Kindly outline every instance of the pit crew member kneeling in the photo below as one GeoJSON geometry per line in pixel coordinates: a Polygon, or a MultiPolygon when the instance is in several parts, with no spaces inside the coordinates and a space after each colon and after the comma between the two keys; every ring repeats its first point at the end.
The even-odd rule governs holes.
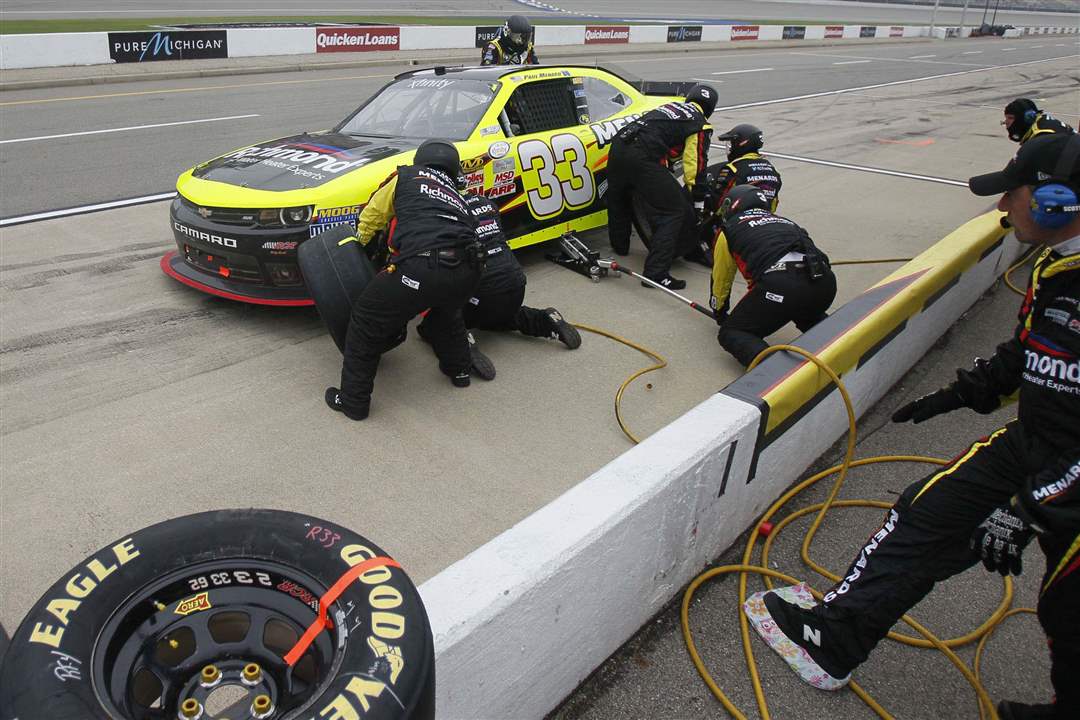
{"type": "Polygon", "coordinates": [[[359,218],[357,238],[364,245],[393,218],[397,219],[389,262],[355,299],[346,336],[340,388],[328,387],[324,396],[328,406],[354,420],[363,420],[368,416],[376,371],[382,354],[404,341],[407,322],[428,307],[426,334],[438,357],[440,370],[458,387],[469,386],[471,359],[461,308],[478,284],[484,263],[473,217],[456,187],[462,172],[457,148],[445,141],[427,140],[417,149],[413,165],[399,167],[395,176],[374,193],[359,218]]]}
{"type": "MultiPolygon", "coordinates": [[[[1003,171],[970,178],[969,188],[980,197],[1004,193],[998,203],[1022,243],[1047,245],[1034,265],[1013,337],[997,346],[994,356],[957,371],[957,379],[948,386],[899,408],[893,416],[894,422],[921,421],[965,407],[986,414],[1018,392],[1017,419],[974,443],[946,467],[907,487],[837,585],[825,594],[823,602],[807,610],[780,597],[791,588],[765,593],[756,607],[765,610],[753,624],[774,649],[790,654],[792,667],[810,684],[831,689],[840,688],[901,616],[922,599],[935,584],[982,561],[986,568],[1003,574],[1020,574],[1023,549],[1036,535],[1047,560],[1036,611],[1050,647],[1051,677],[1057,700],[1040,705],[1001,701],[997,713],[1005,720],[1029,719],[1066,720],[1080,717],[1080,503],[1080,153],[1080,136],[1051,135],[1027,140],[1003,171]]],[[[746,610],[753,620],[756,610],[748,601],[746,610]]]]}
{"type": "Polygon", "coordinates": [[[827,256],[815,246],[806,230],[790,220],[773,214],[771,210],[773,200],[761,190],[751,185],[740,185],[729,190],[720,209],[724,225],[714,244],[711,305],[719,325],[718,340],[721,346],[730,353],[745,367],[762,351],[768,347],[765,337],[792,321],[803,332],[824,319],[836,293],[836,280],[831,270],[827,256]],[[748,284],[747,292],[729,315],[730,293],[736,269],[742,273],[748,284]]]}
{"type": "MultiPolygon", "coordinates": [[[[494,331],[516,331],[529,336],[557,339],[570,349],[577,349],[581,343],[580,333],[554,308],[538,309],[523,305],[526,286],[526,275],[507,243],[500,219],[498,207],[489,199],[481,195],[468,194],[465,200],[477,224],[477,233],[484,249],[485,265],[480,281],[473,294],[464,305],[462,313],[467,328],[494,331]]],[[[494,365],[488,361],[482,365],[484,356],[473,353],[473,373],[491,380],[495,373],[494,365]]],[[[428,337],[427,318],[417,328],[423,338],[428,337]]]]}

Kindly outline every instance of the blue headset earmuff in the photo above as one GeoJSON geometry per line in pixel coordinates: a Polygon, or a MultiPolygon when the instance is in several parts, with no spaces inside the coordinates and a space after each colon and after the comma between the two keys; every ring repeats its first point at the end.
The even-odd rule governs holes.
{"type": "Polygon", "coordinates": [[[1080,212],[1080,200],[1075,189],[1063,183],[1069,182],[1069,177],[1080,155],[1080,135],[1072,133],[1057,163],[1052,177],[1036,186],[1032,193],[1031,208],[1033,219],[1039,226],[1048,229],[1056,229],[1068,225],[1080,212]]]}
{"type": "Polygon", "coordinates": [[[1038,110],[1026,110],[1023,117],[1025,123],[1029,125],[1035,121],[1038,114],[1038,110]]]}

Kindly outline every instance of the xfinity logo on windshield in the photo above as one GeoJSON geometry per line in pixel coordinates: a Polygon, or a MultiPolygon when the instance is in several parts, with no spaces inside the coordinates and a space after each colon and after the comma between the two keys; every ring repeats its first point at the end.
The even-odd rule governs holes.
{"type": "Polygon", "coordinates": [[[235,239],[205,232],[186,226],[178,222],[174,221],[174,228],[177,232],[197,240],[226,247],[233,248],[237,248],[237,242],[235,239]]]}

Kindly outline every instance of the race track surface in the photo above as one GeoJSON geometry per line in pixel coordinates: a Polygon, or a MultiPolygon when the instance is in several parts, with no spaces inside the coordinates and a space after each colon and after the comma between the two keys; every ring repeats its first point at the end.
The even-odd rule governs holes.
{"type": "MultiPolygon", "coordinates": [[[[307,512],[353,528],[382,544],[421,582],[538,508],[629,447],[611,412],[613,395],[624,378],[650,361],[630,349],[589,333],[579,351],[524,337],[480,334],[481,345],[499,367],[496,381],[454,390],[439,372],[428,347],[413,337],[382,361],[370,419],[353,424],[324,408],[323,388],[337,382],[341,359],[314,312],[250,307],[198,294],[162,275],[157,259],[172,246],[165,203],[158,203],[0,229],[0,623],[10,629],[49,584],[89,553],[134,528],[190,512],[222,507],[267,506],[307,512]]],[[[834,260],[911,256],[989,205],[961,185],[969,175],[1001,168],[1014,150],[998,125],[1005,102],[1023,93],[1076,124],[1076,40],[1034,39],[966,41],[628,57],[623,65],[656,79],[700,77],[717,83],[722,105],[712,120],[719,129],[743,121],[761,125],[785,182],[781,211],[804,225],[834,260]],[[859,91],[803,97],[853,87],[859,91]]],[[[11,92],[0,95],[3,217],[166,190],[182,168],[248,141],[331,124],[402,67],[388,67],[11,92]],[[244,114],[254,118],[37,140],[26,138],[244,114]]],[[[741,369],[718,348],[710,321],[625,277],[594,284],[543,259],[543,248],[521,253],[529,278],[528,305],[558,307],[568,318],[612,331],[664,354],[670,365],[631,384],[622,407],[632,431],[650,434],[735,378],[741,369]]],[[[895,264],[838,267],[841,303],[893,269],[895,264]]],[[[672,272],[690,281],[689,295],[707,300],[706,270],[678,263],[672,272]]],[[[596,232],[587,240],[606,251],[606,236],[596,232]]],[[[635,242],[631,266],[640,267],[641,247],[635,242]]],[[[772,339],[794,338],[792,327],[772,339]]]]}

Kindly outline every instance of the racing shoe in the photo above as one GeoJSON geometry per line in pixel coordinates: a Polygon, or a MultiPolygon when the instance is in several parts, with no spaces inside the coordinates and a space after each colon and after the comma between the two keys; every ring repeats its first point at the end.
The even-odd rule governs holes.
{"type": "Polygon", "coordinates": [[[463,371],[456,371],[448,368],[440,362],[439,366],[442,373],[448,376],[455,387],[464,388],[469,387],[471,380],[469,368],[463,371]]]}
{"type": "Polygon", "coordinates": [[[566,321],[556,308],[544,308],[543,311],[548,318],[551,324],[551,337],[560,341],[571,350],[577,349],[581,344],[581,338],[577,328],[566,321]]]}
{"type": "MultiPolygon", "coordinates": [[[[649,278],[649,279],[665,288],[672,290],[680,290],[686,288],[686,281],[677,279],[668,274],[667,274],[659,278],[649,278]]],[[[644,287],[653,287],[653,286],[643,281],[640,283],[644,287]]]]}
{"type": "Polygon", "coordinates": [[[1054,705],[1048,704],[1033,705],[1009,701],[1001,701],[997,706],[997,712],[1000,720],[1063,720],[1066,715],[1058,713],[1054,705]]]}
{"type": "Polygon", "coordinates": [[[804,681],[817,688],[825,690],[839,690],[849,682],[851,668],[844,666],[829,654],[827,644],[829,639],[820,619],[809,610],[815,603],[805,583],[771,591],[754,593],[744,604],[744,611],[760,636],[773,650],[779,654],[804,681]]]}
{"type": "Polygon", "coordinates": [[[365,406],[362,410],[358,411],[352,410],[346,410],[340,398],[340,390],[336,387],[331,386],[326,389],[324,396],[325,401],[328,407],[334,411],[343,413],[349,418],[357,421],[362,420],[367,418],[369,413],[369,407],[365,406]]]}
{"type": "Polygon", "coordinates": [[[483,380],[488,381],[493,380],[496,375],[496,370],[492,361],[483,353],[479,349],[476,341],[472,333],[468,331],[467,336],[471,359],[471,374],[476,376],[483,380]]]}

